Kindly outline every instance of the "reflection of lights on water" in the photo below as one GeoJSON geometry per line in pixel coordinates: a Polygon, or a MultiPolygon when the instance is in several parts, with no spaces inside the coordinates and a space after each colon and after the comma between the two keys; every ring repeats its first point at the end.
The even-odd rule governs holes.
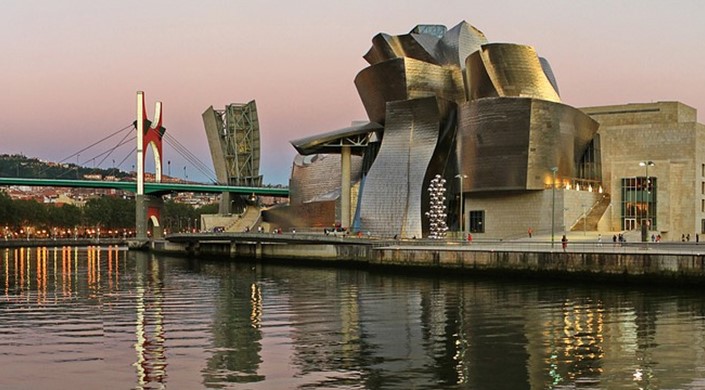
{"type": "Polygon", "coordinates": [[[259,287],[255,282],[251,286],[251,304],[252,310],[250,318],[252,327],[256,329],[260,328],[261,323],[262,309],[262,299],[261,292],[259,287]]]}
{"type": "MultiPolygon", "coordinates": [[[[37,304],[45,304],[50,298],[55,303],[62,297],[70,297],[80,293],[87,292],[89,297],[96,298],[101,291],[102,275],[103,248],[97,247],[91,247],[79,249],[78,247],[57,247],[53,248],[43,247],[22,247],[0,251],[0,257],[5,278],[0,278],[0,283],[4,283],[2,290],[8,299],[36,300],[37,304]],[[81,283],[78,279],[83,279],[85,274],[86,283],[81,283]]],[[[117,246],[106,248],[110,258],[108,276],[110,281],[109,292],[120,286],[118,269],[121,250],[117,246]]],[[[126,255],[126,250],[122,250],[126,255]]]]}
{"type": "Polygon", "coordinates": [[[9,250],[5,250],[4,253],[4,261],[5,281],[5,287],[4,291],[6,297],[9,297],[9,250]]]}
{"type": "Polygon", "coordinates": [[[163,298],[158,261],[151,261],[151,278],[146,280],[142,272],[138,272],[136,287],[136,326],[135,330],[136,342],[134,346],[138,360],[133,364],[137,371],[137,382],[140,389],[151,382],[163,383],[166,378],[166,359],[164,315],[162,302],[163,298]],[[147,292],[153,292],[152,296],[148,296],[147,292]],[[152,298],[153,302],[148,302],[148,298],[152,298]]]}

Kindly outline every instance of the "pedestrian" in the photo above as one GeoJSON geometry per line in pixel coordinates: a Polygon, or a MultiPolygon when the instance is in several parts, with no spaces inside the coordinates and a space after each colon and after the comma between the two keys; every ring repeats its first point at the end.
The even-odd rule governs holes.
{"type": "Polygon", "coordinates": [[[563,251],[566,252],[567,244],[568,240],[566,236],[567,235],[563,235],[561,240],[562,246],[563,251]]]}
{"type": "Polygon", "coordinates": [[[468,233],[467,238],[467,242],[470,244],[472,244],[472,234],[470,233],[468,233]]]}
{"type": "Polygon", "coordinates": [[[655,236],[653,233],[651,236],[651,242],[655,242],[655,236]]]}
{"type": "Polygon", "coordinates": [[[528,237],[531,238],[532,238],[532,235],[533,231],[532,227],[529,227],[528,230],[528,237]]]}
{"type": "Polygon", "coordinates": [[[686,241],[689,242],[690,242],[690,236],[689,232],[686,236],[686,241]]]}
{"type": "Polygon", "coordinates": [[[616,248],[617,244],[617,235],[615,234],[612,239],[613,241],[613,246],[615,246],[616,248]]]}

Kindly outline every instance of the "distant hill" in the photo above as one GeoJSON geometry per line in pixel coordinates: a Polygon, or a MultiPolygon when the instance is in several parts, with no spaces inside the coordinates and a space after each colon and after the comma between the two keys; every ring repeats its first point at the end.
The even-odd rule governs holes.
{"type": "Polygon", "coordinates": [[[122,171],[116,168],[112,169],[89,168],[70,163],[59,163],[44,161],[34,158],[29,158],[23,155],[14,154],[16,155],[0,154],[0,177],[40,178],[51,179],[81,179],[86,175],[90,175],[113,176],[119,180],[126,179],[131,177],[130,173],[122,171]]]}

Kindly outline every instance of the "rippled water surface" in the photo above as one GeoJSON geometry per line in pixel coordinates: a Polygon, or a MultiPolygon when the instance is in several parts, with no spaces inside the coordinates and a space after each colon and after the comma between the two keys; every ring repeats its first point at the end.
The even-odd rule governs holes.
{"type": "Polygon", "coordinates": [[[697,290],[669,290],[659,287],[575,286],[571,284],[425,276],[405,276],[361,270],[296,267],[181,259],[105,247],[0,250],[0,389],[99,389],[160,388],[187,389],[427,389],[434,388],[491,389],[705,389],[705,300],[697,290]]]}

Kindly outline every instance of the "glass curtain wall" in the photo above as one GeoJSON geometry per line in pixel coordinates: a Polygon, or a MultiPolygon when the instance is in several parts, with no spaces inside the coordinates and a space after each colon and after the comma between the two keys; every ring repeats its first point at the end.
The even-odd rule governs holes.
{"type": "Polygon", "coordinates": [[[632,177],[622,179],[621,194],[621,212],[622,230],[634,230],[638,229],[645,223],[650,230],[658,228],[657,217],[657,179],[653,177],[632,177]]]}

